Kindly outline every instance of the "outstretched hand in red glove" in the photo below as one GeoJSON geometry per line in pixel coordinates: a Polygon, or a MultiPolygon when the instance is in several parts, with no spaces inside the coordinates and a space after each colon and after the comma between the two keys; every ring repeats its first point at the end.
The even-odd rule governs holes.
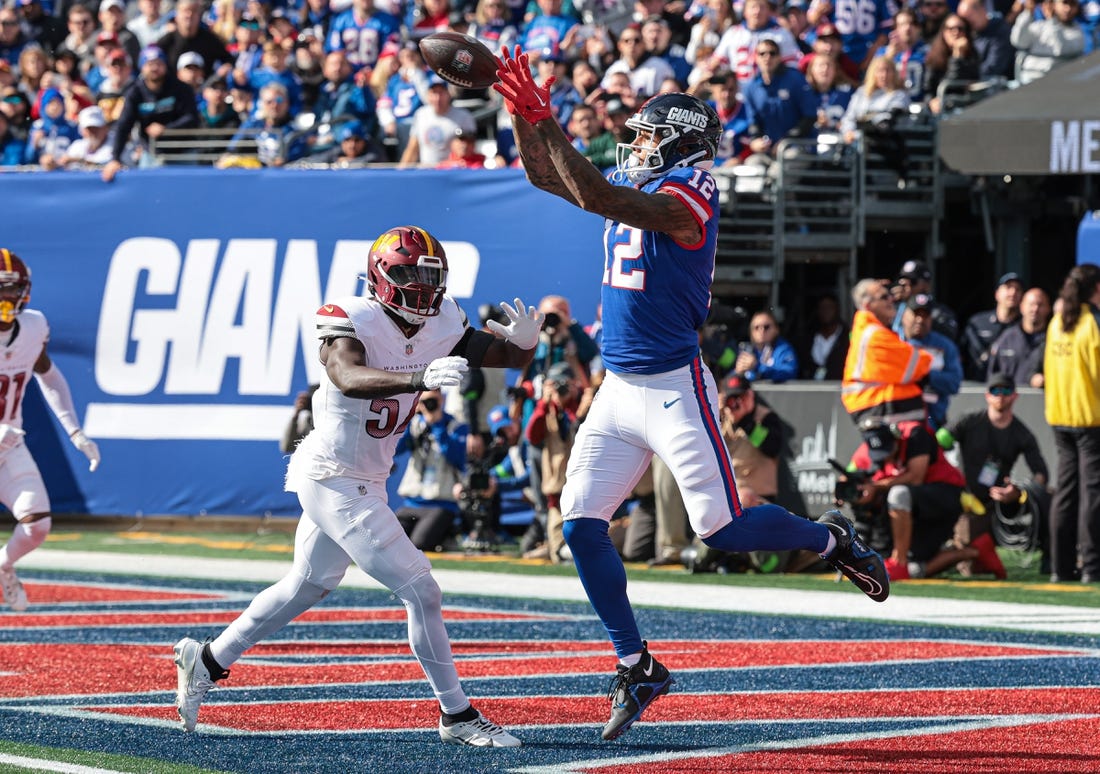
{"type": "Polygon", "coordinates": [[[536,84],[531,74],[528,56],[517,45],[511,57],[506,47],[502,47],[497,70],[498,82],[493,84],[493,88],[503,96],[509,113],[513,115],[518,115],[533,125],[552,116],[550,101],[550,88],[555,80],[554,76],[548,77],[542,87],[536,84]]]}

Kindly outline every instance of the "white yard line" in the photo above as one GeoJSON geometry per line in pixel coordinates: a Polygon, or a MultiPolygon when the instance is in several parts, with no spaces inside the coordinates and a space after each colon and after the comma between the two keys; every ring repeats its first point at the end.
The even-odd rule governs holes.
{"type": "Polygon", "coordinates": [[[44,759],[11,755],[0,753],[0,766],[10,766],[33,771],[40,771],[59,772],[65,774],[126,774],[116,770],[85,766],[44,759]]]}
{"type": "MultiPolygon", "coordinates": [[[[636,605],[775,615],[805,615],[817,617],[867,620],[1100,636],[1100,608],[895,596],[883,603],[874,603],[852,589],[825,591],[750,588],[631,580],[630,595],[636,605]]],[[[118,573],[183,578],[272,582],[282,577],[290,567],[290,560],[250,560],[40,549],[23,558],[18,566],[26,568],[118,573]]],[[[495,572],[435,569],[433,573],[445,593],[585,602],[586,598],[578,578],[502,574],[495,572]]],[[[380,589],[380,585],[352,565],[342,583],[347,586],[380,589]]]]}

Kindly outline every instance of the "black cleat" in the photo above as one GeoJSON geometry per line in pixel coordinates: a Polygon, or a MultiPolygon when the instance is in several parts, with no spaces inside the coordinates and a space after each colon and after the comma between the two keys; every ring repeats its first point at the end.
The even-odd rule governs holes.
{"type": "Polygon", "coordinates": [[[674,681],[667,669],[650,655],[647,648],[647,643],[643,642],[643,649],[640,661],[630,668],[620,664],[610,686],[608,697],[612,704],[611,718],[602,730],[602,738],[606,741],[614,740],[627,731],[639,718],[647,706],[658,697],[667,693],[670,686],[674,681]]]}
{"type": "Polygon", "coordinates": [[[837,510],[831,510],[824,513],[818,520],[832,531],[836,541],[836,547],[825,560],[843,574],[871,599],[878,602],[883,602],[888,598],[890,591],[889,577],[881,556],[862,541],[858,536],[852,523],[837,510]]]}

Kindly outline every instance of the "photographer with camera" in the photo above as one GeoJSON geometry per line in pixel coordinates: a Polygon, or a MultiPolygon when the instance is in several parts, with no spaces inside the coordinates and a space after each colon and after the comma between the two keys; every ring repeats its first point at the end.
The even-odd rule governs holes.
{"type": "Polygon", "coordinates": [[[466,466],[460,481],[454,485],[454,495],[458,504],[463,530],[467,533],[462,542],[463,549],[468,552],[488,552],[496,550],[498,541],[497,530],[500,514],[500,505],[497,483],[489,473],[493,466],[491,443],[481,433],[468,436],[466,466]]]}
{"type": "Polygon", "coordinates": [[[556,564],[567,558],[563,553],[565,542],[562,534],[563,520],[560,508],[560,497],[565,481],[565,473],[579,421],[580,391],[574,371],[565,363],[557,363],[548,370],[542,385],[542,394],[527,424],[525,435],[530,446],[540,449],[541,475],[541,492],[545,498],[547,507],[546,546],[548,558],[556,564]]]}
{"type": "Polygon", "coordinates": [[[961,510],[960,499],[965,487],[965,480],[961,472],[948,462],[926,422],[906,421],[891,425],[876,425],[863,428],[864,442],[857,448],[849,466],[850,473],[839,477],[836,493],[837,499],[852,506],[860,530],[875,533],[874,524],[888,517],[892,551],[884,563],[891,580],[931,577],[961,561],[974,560],[974,569],[1004,578],[1004,570],[988,534],[963,548],[951,542],[961,510]]]}
{"type": "Polygon", "coordinates": [[[461,514],[455,491],[463,477],[466,466],[468,426],[444,411],[442,391],[435,389],[422,392],[415,415],[397,445],[397,453],[409,451],[410,458],[397,492],[404,498],[404,505],[396,511],[397,518],[415,546],[422,551],[437,551],[454,532],[455,518],[461,514]]]}

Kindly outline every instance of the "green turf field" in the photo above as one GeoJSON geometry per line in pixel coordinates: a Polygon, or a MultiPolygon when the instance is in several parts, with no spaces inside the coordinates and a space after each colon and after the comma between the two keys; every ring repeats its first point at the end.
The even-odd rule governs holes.
{"type": "MultiPolygon", "coordinates": [[[[293,549],[293,536],[286,527],[196,531],[163,529],[147,523],[124,529],[106,529],[90,527],[60,527],[51,532],[45,547],[58,550],[107,551],[127,553],[162,553],[180,556],[251,559],[290,559],[293,549]]],[[[969,578],[947,573],[937,578],[894,583],[892,590],[893,595],[985,600],[1005,602],[1100,607],[1100,585],[1051,584],[1038,572],[1038,556],[1001,549],[1000,553],[1009,576],[1007,581],[996,581],[988,576],[969,578]]],[[[828,590],[837,586],[834,574],[691,574],[682,568],[649,568],[643,564],[627,564],[628,576],[633,579],[721,585],[735,587],[828,590]]],[[[455,553],[429,554],[434,566],[443,569],[461,569],[530,575],[572,576],[574,571],[571,565],[553,565],[545,561],[520,559],[514,549],[495,554],[466,555],[455,553]]]]}

